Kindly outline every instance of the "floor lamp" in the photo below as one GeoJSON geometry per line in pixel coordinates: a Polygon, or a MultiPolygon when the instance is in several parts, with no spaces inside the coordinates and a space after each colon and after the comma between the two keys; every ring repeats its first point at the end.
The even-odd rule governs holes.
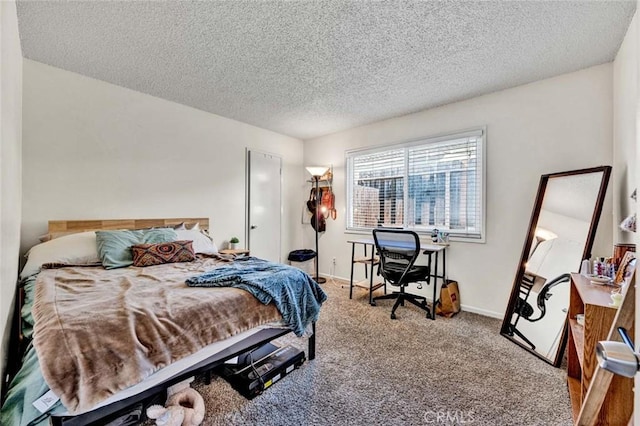
{"type": "Polygon", "coordinates": [[[326,282],[325,278],[319,276],[319,237],[318,228],[319,224],[317,220],[320,208],[321,198],[319,195],[319,179],[327,172],[329,168],[324,166],[310,166],[305,169],[312,175],[315,186],[315,214],[316,221],[315,234],[315,249],[316,253],[315,266],[315,276],[313,278],[317,283],[321,284],[326,282]]]}

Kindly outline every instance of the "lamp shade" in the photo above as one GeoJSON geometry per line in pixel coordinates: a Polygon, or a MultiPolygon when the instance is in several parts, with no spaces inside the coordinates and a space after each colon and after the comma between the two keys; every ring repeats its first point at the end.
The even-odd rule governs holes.
{"type": "Polygon", "coordinates": [[[322,166],[310,166],[306,167],[306,169],[312,176],[316,177],[320,177],[326,173],[329,168],[330,167],[322,166]]]}
{"type": "Polygon", "coordinates": [[[559,237],[556,234],[549,230],[539,227],[537,227],[535,231],[535,237],[542,241],[545,241],[557,238],[559,237]]]}

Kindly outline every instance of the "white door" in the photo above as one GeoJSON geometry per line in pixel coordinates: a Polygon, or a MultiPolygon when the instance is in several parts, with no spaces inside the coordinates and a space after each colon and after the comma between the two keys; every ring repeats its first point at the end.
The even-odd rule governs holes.
{"type": "Polygon", "coordinates": [[[249,150],[247,154],[248,192],[247,200],[248,204],[247,209],[248,214],[247,223],[248,247],[252,256],[280,263],[281,231],[281,218],[282,214],[281,195],[281,158],[276,155],[249,150]]]}

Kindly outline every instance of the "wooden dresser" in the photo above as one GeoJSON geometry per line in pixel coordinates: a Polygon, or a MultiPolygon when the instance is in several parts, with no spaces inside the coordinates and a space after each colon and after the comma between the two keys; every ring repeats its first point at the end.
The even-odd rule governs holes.
{"type": "MultiPolygon", "coordinates": [[[[576,421],[597,365],[596,352],[597,341],[606,340],[618,309],[610,305],[610,293],[613,287],[591,284],[589,278],[578,274],[572,274],[571,278],[569,314],[569,328],[567,352],[568,385],[574,421],[576,421]],[[580,313],[584,314],[584,325],[577,324],[576,317],[580,313]]],[[[598,417],[597,425],[627,425],[633,411],[633,379],[615,375],[609,388],[598,417]]],[[[629,330],[631,337],[634,330],[629,330]]]]}

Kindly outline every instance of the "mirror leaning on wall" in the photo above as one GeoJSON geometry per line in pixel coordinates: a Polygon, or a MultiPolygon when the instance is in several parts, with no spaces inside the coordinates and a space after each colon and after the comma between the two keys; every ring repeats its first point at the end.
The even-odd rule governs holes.
{"type": "Polygon", "coordinates": [[[555,366],[560,365],[566,342],[566,322],[569,303],[570,273],[579,271],[583,259],[589,259],[611,171],[610,165],[592,168],[542,175],[529,226],[501,330],[501,334],[534,355],[555,366]]]}

